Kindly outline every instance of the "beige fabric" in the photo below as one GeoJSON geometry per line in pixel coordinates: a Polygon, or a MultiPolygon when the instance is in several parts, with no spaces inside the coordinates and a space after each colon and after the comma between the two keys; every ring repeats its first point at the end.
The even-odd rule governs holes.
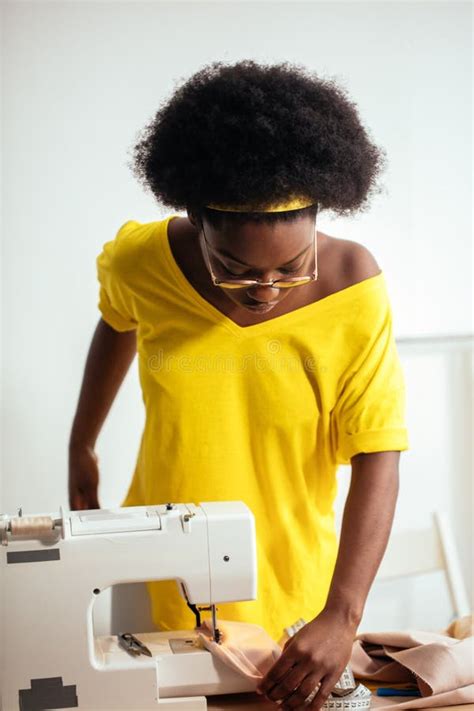
{"type": "MultiPolygon", "coordinates": [[[[422,697],[397,703],[392,701],[380,708],[386,709],[399,708],[424,708],[469,703],[474,702],[474,637],[469,636],[459,640],[446,634],[421,631],[409,631],[407,632],[391,632],[367,633],[359,635],[353,645],[351,664],[354,675],[360,678],[380,682],[391,683],[416,682],[422,697]]],[[[461,631],[453,627],[452,631],[461,631]]]]}
{"type": "MultiPolygon", "coordinates": [[[[354,676],[387,684],[416,683],[423,696],[405,701],[391,698],[384,706],[377,705],[377,710],[429,708],[474,702],[474,637],[467,634],[471,630],[472,618],[464,618],[454,622],[442,633],[419,631],[368,633],[359,635],[353,645],[351,665],[354,676]]],[[[199,643],[232,669],[257,683],[269,670],[281,654],[281,649],[262,627],[249,623],[219,620],[218,626],[222,636],[220,645],[213,642],[211,624],[207,619],[197,631],[199,643]]]]}
{"type": "Polygon", "coordinates": [[[464,639],[470,636],[474,636],[474,615],[469,615],[454,620],[443,633],[449,636],[459,639],[464,639]]]}
{"type": "Polygon", "coordinates": [[[263,628],[257,625],[243,622],[218,620],[218,628],[222,636],[219,645],[212,640],[212,628],[209,621],[205,620],[201,627],[197,629],[199,642],[215,656],[221,660],[228,666],[248,678],[258,681],[263,678],[281,654],[281,648],[267,633],[263,628]]]}

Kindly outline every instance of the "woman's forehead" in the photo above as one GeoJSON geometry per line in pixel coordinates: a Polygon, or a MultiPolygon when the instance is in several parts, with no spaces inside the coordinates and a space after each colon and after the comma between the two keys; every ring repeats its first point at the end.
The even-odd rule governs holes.
{"type": "Polygon", "coordinates": [[[264,259],[273,256],[283,264],[295,259],[307,250],[314,240],[314,232],[315,228],[314,219],[306,217],[290,222],[276,222],[271,224],[257,223],[246,223],[236,226],[227,225],[219,230],[205,224],[205,232],[206,238],[214,250],[224,257],[237,261],[247,266],[257,265],[264,259]]]}
{"type": "Polygon", "coordinates": [[[210,225],[206,222],[204,226],[207,240],[213,247],[223,253],[238,254],[242,251],[258,252],[276,249],[281,250],[293,250],[299,246],[303,248],[314,236],[315,223],[314,218],[305,217],[291,222],[277,222],[269,223],[247,222],[235,225],[230,223],[224,224],[218,228],[210,225]]]}

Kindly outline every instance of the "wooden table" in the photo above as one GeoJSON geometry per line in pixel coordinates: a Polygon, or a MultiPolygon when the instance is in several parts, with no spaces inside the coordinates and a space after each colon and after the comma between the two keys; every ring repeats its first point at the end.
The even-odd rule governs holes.
{"type": "MultiPolygon", "coordinates": [[[[251,693],[247,694],[238,694],[208,697],[208,707],[209,711],[274,711],[280,707],[276,704],[262,699],[259,695],[251,693]]],[[[371,708],[375,708],[392,703],[402,702],[409,699],[406,697],[380,697],[373,695],[371,701],[371,708]]],[[[474,704],[457,705],[436,707],[436,711],[474,711],[474,704]]]]}

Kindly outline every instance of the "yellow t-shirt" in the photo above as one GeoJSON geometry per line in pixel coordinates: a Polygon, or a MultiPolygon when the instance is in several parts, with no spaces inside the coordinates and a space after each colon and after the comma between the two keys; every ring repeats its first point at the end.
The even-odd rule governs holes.
{"type": "MultiPolygon", "coordinates": [[[[105,321],[118,331],[137,329],[139,372],[146,413],[145,425],[133,478],[123,506],[242,499],[254,513],[256,521],[258,567],[258,600],[219,605],[219,617],[261,624],[275,640],[284,628],[302,617],[310,621],[324,606],[338,550],[333,511],[337,464],[348,464],[355,453],[408,449],[408,442],[404,419],[404,380],[392,332],[392,316],[383,272],[294,311],[254,325],[240,327],[204,299],[183,275],[170,250],[167,229],[169,218],[144,224],[131,220],[122,226],[114,240],[106,243],[97,261],[100,285],[100,309],[105,321]]],[[[195,619],[173,582],[149,584],[154,622],[164,629],[192,629],[195,619]]]]}

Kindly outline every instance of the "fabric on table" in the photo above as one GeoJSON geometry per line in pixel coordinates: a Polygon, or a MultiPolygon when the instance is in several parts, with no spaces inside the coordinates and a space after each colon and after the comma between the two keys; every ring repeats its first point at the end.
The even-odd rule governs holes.
{"type": "MultiPolygon", "coordinates": [[[[258,681],[262,679],[281,655],[283,649],[259,626],[246,623],[219,620],[217,625],[221,635],[220,642],[216,643],[212,637],[212,624],[206,619],[198,629],[198,643],[226,665],[239,674],[254,681],[256,687],[258,681]]],[[[336,695],[336,703],[341,703],[343,708],[351,709],[357,707],[350,705],[370,698],[370,692],[362,684],[358,684],[351,694],[339,699],[336,695]]],[[[330,700],[323,705],[323,709],[329,709],[334,698],[330,695],[330,700]]]]}
{"type": "Polygon", "coordinates": [[[351,658],[351,666],[355,676],[362,679],[396,684],[406,682],[416,682],[422,697],[402,702],[392,702],[379,708],[387,709],[398,708],[425,708],[474,702],[474,636],[458,639],[439,633],[415,630],[404,632],[384,632],[359,634],[354,643],[351,658]]]}
{"type": "Polygon", "coordinates": [[[443,634],[459,639],[463,639],[470,636],[474,636],[474,615],[468,615],[456,619],[444,630],[443,634]]]}
{"type": "Polygon", "coordinates": [[[216,643],[212,637],[212,624],[206,619],[197,630],[199,642],[217,658],[235,671],[249,679],[261,680],[281,655],[281,648],[268,634],[261,626],[240,622],[219,620],[217,625],[221,635],[220,643],[216,643]]]}
{"type": "MultiPolygon", "coordinates": [[[[243,328],[203,298],[185,276],[174,257],[168,237],[169,218],[144,224],[132,220],[122,225],[114,239],[106,243],[97,261],[102,318],[117,331],[136,330],[140,381],[145,407],[145,425],[132,481],[122,506],[236,500],[244,501],[255,516],[258,570],[257,600],[220,603],[219,612],[224,619],[260,624],[276,642],[282,630],[301,616],[311,620],[325,605],[337,553],[334,501],[337,493],[337,468],[357,453],[408,449],[404,410],[405,392],[403,375],[393,335],[392,314],[385,277],[382,272],[288,313],[243,328]]],[[[190,629],[195,621],[174,580],[149,583],[154,623],[161,629],[190,629]]]]}

